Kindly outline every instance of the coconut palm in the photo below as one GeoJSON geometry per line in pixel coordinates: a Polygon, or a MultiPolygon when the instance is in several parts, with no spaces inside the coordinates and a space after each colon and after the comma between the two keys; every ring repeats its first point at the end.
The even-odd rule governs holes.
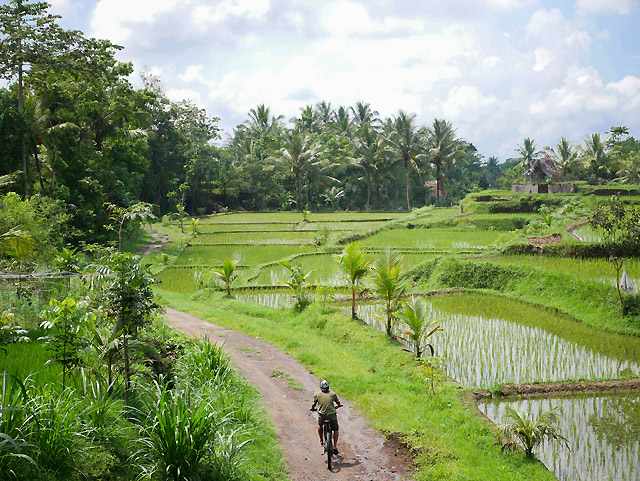
{"type": "Polygon", "coordinates": [[[223,260],[223,266],[218,268],[213,269],[213,273],[225,284],[225,289],[228,296],[231,296],[231,288],[233,281],[239,276],[239,272],[236,269],[237,262],[230,259],[223,260]]]}
{"type": "Polygon", "coordinates": [[[578,157],[578,153],[575,146],[563,136],[557,144],[555,148],[547,147],[546,149],[559,167],[564,177],[566,177],[569,168],[574,164],[578,157]]]}
{"type": "Polygon", "coordinates": [[[405,291],[407,286],[402,273],[402,256],[394,251],[387,249],[381,256],[375,264],[373,272],[373,289],[378,296],[383,299],[386,318],[386,322],[385,326],[387,335],[392,337],[393,322],[395,318],[395,314],[401,307],[401,298],[405,291]]]}
{"type": "Polygon", "coordinates": [[[534,448],[546,440],[563,442],[568,445],[567,439],[561,435],[557,426],[557,416],[554,410],[542,414],[539,418],[535,419],[531,414],[520,409],[513,409],[507,406],[506,413],[513,421],[509,423],[499,424],[495,427],[496,432],[499,436],[507,438],[507,441],[503,443],[503,449],[507,448],[514,449],[519,445],[523,448],[527,457],[532,457],[534,448]]]}
{"type": "Polygon", "coordinates": [[[335,113],[331,107],[331,103],[323,101],[316,104],[315,108],[317,119],[318,124],[320,131],[325,131],[331,123],[335,113]]]}
{"type": "Polygon", "coordinates": [[[353,115],[353,124],[357,130],[361,129],[365,124],[376,125],[380,120],[376,117],[380,114],[376,111],[371,109],[371,104],[358,101],[354,106],[349,108],[353,115]]]}
{"type": "Polygon", "coordinates": [[[407,208],[411,211],[410,198],[409,175],[410,168],[417,168],[416,162],[420,154],[421,147],[420,142],[420,137],[417,132],[414,124],[415,114],[408,114],[401,110],[392,122],[392,129],[388,138],[389,148],[393,152],[401,159],[404,165],[407,208]]]}
{"type": "Polygon", "coordinates": [[[380,176],[390,168],[390,158],[385,139],[374,130],[369,123],[365,123],[357,132],[353,144],[353,152],[349,159],[352,164],[363,170],[366,181],[367,191],[366,209],[369,210],[371,193],[371,180],[373,180],[375,185],[376,201],[376,208],[379,209],[380,205],[380,176]]]}
{"type": "Polygon", "coordinates": [[[335,256],[336,259],[344,275],[350,286],[352,297],[352,318],[357,318],[356,313],[356,296],[358,288],[362,283],[364,279],[369,272],[372,264],[369,256],[361,247],[358,242],[354,242],[345,247],[341,254],[335,256]]]}
{"type": "Polygon", "coordinates": [[[250,109],[248,114],[249,118],[245,123],[252,134],[258,136],[267,133],[267,134],[274,133],[280,128],[280,122],[284,117],[280,115],[276,117],[271,115],[270,107],[266,107],[263,103],[254,109],[250,109]]]}
{"type": "Polygon", "coordinates": [[[304,133],[294,130],[286,137],[283,147],[274,154],[273,158],[276,160],[284,161],[287,165],[294,177],[296,189],[296,197],[297,207],[299,211],[303,210],[305,203],[303,202],[302,189],[303,181],[314,167],[318,165],[319,159],[320,149],[319,145],[314,142],[309,134],[304,133]]]}
{"type": "Polygon", "coordinates": [[[335,134],[339,136],[349,137],[351,130],[351,123],[348,110],[341,106],[334,113],[332,121],[332,128],[335,134]]]}
{"type": "Polygon", "coordinates": [[[404,309],[400,312],[399,317],[407,327],[401,331],[407,337],[397,336],[397,337],[411,344],[416,358],[421,358],[423,351],[427,346],[430,350],[432,356],[436,352],[431,344],[425,344],[426,340],[436,332],[443,329],[438,325],[439,320],[429,318],[427,311],[426,302],[422,297],[412,297],[409,303],[405,304],[404,309]]]}
{"type": "Polygon", "coordinates": [[[587,168],[593,173],[596,185],[598,182],[599,176],[606,175],[609,171],[608,165],[609,159],[606,150],[606,146],[601,137],[600,133],[593,133],[585,139],[585,146],[583,159],[587,168]]]}
{"type": "Polygon", "coordinates": [[[451,163],[457,158],[465,154],[463,150],[465,143],[461,140],[456,138],[455,131],[451,123],[443,119],[434,119],[433,124],[426,129],[426,136],[425,141],[428,160],[436,167],[436,193],[437,205],[439,206],[442,176],[441,172],[443,165],[451,163]]]}
{"type": "Polygon", "coordinates": [[[534,162],[538,158],[542,151],[536,151],[535,141],[529,138],[525,138],[523,145],[520,146],[514,151],[520,155],[521,165],[523,165],[527,170],[530,169],[534,162]]]}

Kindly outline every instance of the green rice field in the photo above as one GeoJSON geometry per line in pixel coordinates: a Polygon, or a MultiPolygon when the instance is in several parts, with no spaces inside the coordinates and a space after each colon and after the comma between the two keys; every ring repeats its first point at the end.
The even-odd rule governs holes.
{"type": "MultiPolygon", "coordinates": [[[[443,358],[445,373],[465,386],[487,389],[499,384],[509,383],[516,384],[540,382],[553,382],[584,379],[614,379],[640,376],[640,339],[606,333],[585,332],[578,323],[553,311],[524,305],[517,301],[497,297],[460,294],[453,299],[441,297],[429,298],[429,317],[440,320],[442,330],[429,337],[437,356],[443,358]],[[480,314],[472,314],[474,304],[484,304],[480,314]],[[467,305],[461,313],[457,305],[467,305]]],[[[359,317],[378,329],[383,330],[383,312],[380,303],[362,304],[357,308],[359,317]]]]}
{"type": "Polygon", "coordinates": [[[476,231],[445,229],[417,229],[403,229],[387,230],[379,233],[362,241],[363,246],[383,248],[388,246],[401,249],[407,248],[420,249],[453,249],[457,250],[478,249],[486,249],[496,242],[501,233],[492,231],[476,231]]]}
{"type": "Polygon", "coordinates": [[[637,433],[640,429],[640,396],[637,392],[614,395],[596,395],[553,398],[498,401],[489,400],[480,408],[488,417],[496,422],[507,422],[506,408],[518,408],[530,413],[535,417],[552,409],[557,409],[560,430],[568,440],[568,446],[558,443],[551,444],[545,443],[533,452],[561,481],[603,480],[634,481],[640,479],[640,438],[637,433]]]}

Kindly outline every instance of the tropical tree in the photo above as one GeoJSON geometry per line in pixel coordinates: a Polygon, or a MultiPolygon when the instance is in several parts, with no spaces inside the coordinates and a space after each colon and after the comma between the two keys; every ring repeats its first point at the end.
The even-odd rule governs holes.
{"type": "Polygon", "coordinates": [[[400,111],[397,116],[392,119],[391,130],[388,137],[388,141],[390,150],[395,153],[402,162],[404,167],[405,179],[405,186],[407,205],[407,209],[411,211],[410,196],[410,188],[409,173],[410,169],[417,169],[417,161],[421,151],[420,138],[417,132],[414,123],[416,115],[400,111]]]}
{"type": "Polygon", "coordinates": [[[575,146],[563,136],[560,139],[555,148],[547,147],[546,150],[554,160],[559,167],[564,177],[566,178],[568,171],[578,158],[578,152],[575,146]]]}
{"type": "Polygon", "coordinates": [[[223,266],[214,269],[213,272],[218,278],[221,281],[225,284],[225,288],[227,296],[231,296],[231,290],[232,284],[236,278],[240,275],[239,271],[236,268],[238,262],[230,259],[225,259],[223,262],[223,266]]]}
{"type": "Polygon", "coordinates": [[[118,250],[122,252],[123,236],[124,228],[132,223],[142,223],[149,219],[153,219],[155,217],[152,212],[152,206],[144,202],[137,202],[128,207],[122,207],[109,203],[105,203],[105,207],[109,215],[109,219],[113,224],[106,227],[111,230],[116,230],[118,237],[118,250]]]}
{"type": "Polygon", "coordinates": [[[153,314],[159,307],[154,301],[154,295],[151,287],[154,282],[146,267],[140,263],[140,257],[127,253],[115,252],[101,259],[97,269],[102,286],[100,300],[106,315],[114,324],[114,333],[121,338],[121,343],[124,362],[125,388],[125,403],[129,406],[129,397],[131,390],[131,380],[130,339],[135,339],[140,328],[147,324],[153,314]]]}
{"type": "Polygon", "coordinates": [[[609,173],[608,163],[609,159],[606,150],[606,146],[602,139],[600,133],[593,133],[585,139],[585,144],[583,158],[585,165],[593,174],[595,183],[597,184],[600,177],[609,173]]]}
{"type": "Polygon", "coordinates": [[[297,207],[299,211],[303,210],[305,205],[302,194],[302,188],[303,182],[308,173],[315,167],[319,165],[319,159],[320,147],[313,140],[309,134],[301,133],[294,129],[287,137],[282,148],[275,153],[273,159],[283,161],[287,166],[294,177],[296,192],[296,197],[297,207]]]}
{"type": "Polygon", "coordinates": [[[521,163],[526,170],[530,169],[541,153],[541,151],[537,151],[536,148],[535,141],[529,138],[525,138],[523,144],[518,146],[515,151],[520,157],[521,163]]]}
{"type": "Polygon", "coordinates": [[[342,106],[341,106],[334,113],[331,125],[333,132],[338,136],[350,137],[351,129],[351,121],[349,115],[349,111],[342,106]]]}
{"type": "Polygon", "coordinates": [[[443,119],[434,119],[433,124],[426,129],[425,148],[428,160],[436,167],[436,193],[437,205],[440,206],[440,198],[442,177],[441,173],[443,165],[451,163],[456,159],[464,155],[463,147],[466,145],[462,140],[456,138],[455,131],[451,123],[443,119]]]}
{"type": "Polygon", "coordinates": [[[370,104],[364,102],[358,101],[355,105],[349,108],[353,116],[352,122],[356,130],[360,130],[366,123],[373,126],[377,124],[380,120],[376,117],[380,114],[378,112],[372,109],[370,104]]]}
{"type": "Polygon", "coordinates": [[[613,264],[616,271],[616,284],[621,304],[624,308],[624,302],[621,291],[620,274],[626,258],[640,247],[640,207],[622,202],[617,196],[613,196],[606,204],[597,207],[597,208],[588,222],[602,234],[602,242],[609,253],[609,257],[613,264]]]}
{"type": "Polygon", "coordinates": [[[371,269],[372,263],[370,257],[362,248],[359,243],[353,242],[344,248],[342,253],[334,256],[339,265],[350,287],[352,298],[352,318],[356,320],[356,297],[358,289],[371,269]]]}
{"type": "Polygon", "coordinates": [[[289,280],[281,281],[292,289],[296,302],[296,307],[301,310],[305,308],[309,303],[310,301],[306,291],[308,277],[311,273],[311,271],[304,271],[302,267],[300,266],[291,265],[289,261],[284,260],[279,263],[288,270],[290,274],[289,280]]]}
{"type": "Polygon", "coordinates": [[[263,103],[254,109],[253,108],[249,110],[249,118],[245,123],[249,129],[250,132],[256,136],[260,136],[262,134],[275,134],[279,128],[280,130],[281,120],[285,117],[281,115],[277,116],[271,115],[270,107],[266,107],[263,103]]]}
{"type": "Polygon", "coordinates": [[[387,248],[375,264],[373,271],[373,290],[384,302],[384,308],[386,316],[386,321],[385,326],[387,335],[391,337],[395,315],[401,308],[401,299],[406,289],[407,285],[402,272],[402,259],[401,255],[387,248]]]}
{"type": "Polygon", "coordinates": [[[544,413],[536,419],[530,413],[520,409],[514,409],[507,406],[506,411],[507,416],[513,420],[509,423],[498,424],[494,427],[496,432],[500,437],[504,437],[508,440],[503,443],[503,449],[507,448],[514,449],[518,446],[523,448],[527,457],[533,457],[533,449],[546,440],[553,441],[561,441],[568,445],[568,441],[565,437],[561,435],[557,425],[558,419],[554,410],[544,413]]]}
{"type": "Polygon", "coordinates": [[[333,209],[334,209],[338,206],[340,199],[344,197],[345,193],[344,189],[342,189],[336,186],[332,186],[331,189],[326,190],[322,195],[326,203],[330,204],[333,209]]]}
{"type": "Polygon", "coordinates": [[[440,320],[430,318],[427,312],[427,308],[426,301],[421,297],[412,297],[399,314],[399,318],[403,321],[407,328],[401,331],[407,337],[397,336],[397,337],[411,344],[416,358],[420,358],[425,348],[429,347],[432,357],[436,351],[431,344],[425,344],[426,340],[436,332],[443,329],[439,325],[440,320]]]}
{"type": "Polygon", "coordinates": [[[353,151],[350,160],[352,164],[357,166],[363,170],[365,175],[367,191],[366,204],[366,209],[369,210],[371,193],[371,179],[373,179],[375,185],[376,203],[376,208],[380,209],[380,189],[381,177],[391,166],[389,159],[390,155],[387,149],[387,144],[383,136],[379,134],[369,123],[364,123],[356,133],[353,143],[353,151]]]}
{"type": "Polygon", "coordinates": [[[62,389],[66,390],[66,375],[72,369],[80,365],[80,349],[84,342],[82,335],[86,323],[95,319],[95,315],[87,310],[85,304],[77,302],[71,298],[67,298],[62,301],[52,299],[49,304],[49,308],[44,310],[40,314],[42,328],[48,330],[47,345],[54,355],[50,362],[59,362],[63,368],[62,389]]]}

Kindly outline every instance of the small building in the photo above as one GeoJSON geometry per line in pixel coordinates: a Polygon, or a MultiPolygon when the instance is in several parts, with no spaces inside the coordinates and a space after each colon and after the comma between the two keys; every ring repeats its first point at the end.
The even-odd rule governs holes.
{"type": "Polygon", "coordinates": [[[550,157],[548,153],[544,153],[543,156],[536,159],[531,166],[530,169],[525,172],[523,176],[523,182],[527,183],[558,182],[564,178],[562,173],[557,166],[554,160],[550,157]]]}
{"type": "Polygon", "coordinates": [[[530,169],[523,174],[523,184],[512,184],[512,192],[517,193],[527,193],[531,194],[538,193],[572,193],[574,190],[574,183],[560,183],[564,176],[548,153],[544,153],[542,157],[540,157],[534,161],[530,169]]]}

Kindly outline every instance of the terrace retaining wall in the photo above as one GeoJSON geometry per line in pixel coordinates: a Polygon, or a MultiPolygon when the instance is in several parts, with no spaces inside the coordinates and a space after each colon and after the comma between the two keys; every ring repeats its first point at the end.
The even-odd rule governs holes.
{"type": "Polygon", "coordinates": [[[512,193],[527,193],[531,194],[544,193],[570,193],[574,192],[574,183],[548,184],[543,184],[529,183],[527,184],[512,184],[512,193]]]}

